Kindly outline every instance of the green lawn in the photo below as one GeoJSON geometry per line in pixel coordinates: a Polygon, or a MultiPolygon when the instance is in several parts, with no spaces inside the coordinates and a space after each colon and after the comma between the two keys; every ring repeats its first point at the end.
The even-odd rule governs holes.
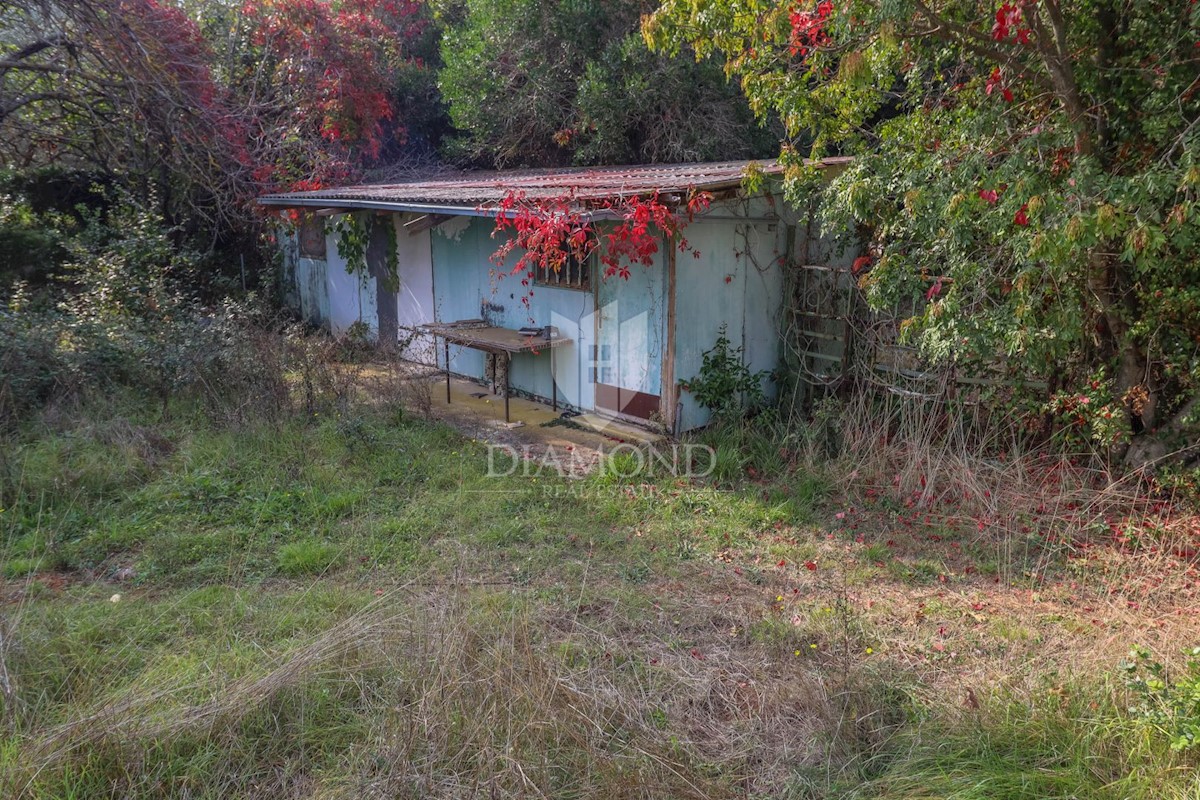
{"type": "Polygon", "coordinates": [[[849,526],[843,489],[830,476],[789,467],[749,440],[720,440],[721,469],[710,480],[637,482],[602,472],[572,483],[552,476],[488,478],[485,448],[446,427],[365,409],[337,416],[217,428],[182,410],[166,422],[111,415],[25,431],[7,442],[3,506],[0,778],[4,797],[520,797],[1191,798],[1200,796],[1194,757],[1169,750],[1164,734],[1132,716],[1117,662],[1134,640],[1180,651],[1197,623],[1177,613],[1166,630],[1156,623],[1169,609],[1111,612],[1111,577],[1028,541],[1000,544],[938,528],[901,530],[887,504],[849,526]]]}

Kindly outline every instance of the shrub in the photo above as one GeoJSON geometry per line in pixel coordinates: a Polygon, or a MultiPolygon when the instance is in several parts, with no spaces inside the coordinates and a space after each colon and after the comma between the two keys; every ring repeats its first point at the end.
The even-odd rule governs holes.
{"type": "Polygon", "coordinates": [[[285,373],[296,351],[287,344],[289,331],[247,303],[226,302],[206,308],[191,293],[200,256],[172,245],[171,231],[156,214],[126,199],[106,221],[90,215],[87,226],[66,245],[72,257],[66,268],[72,287],[54,308],[32,309],[21,291],[13,292],[8,309],[0,311],[0,426],[9,427],[53,402],[78,401],[122,385],[157,401],[164,412],[172,399],[182,394],[195,398],[211,416],[238,421],[250,416],[271,418],[290,405],[285,373]]]}
{"type": "Polygon", "coordinates": [[[1171,750],[1184,750],[1200,745],[1200,647],[1192,647],[1186,665],[1180,674],[1170,675],[1166,666],[1152,657],[1150,651],[1143,647],[1136,646],[1131,649],[1129,660],[1122,665],[1129,678],[1128,686],[1136,700],[1130,710],[1136,720],[1167,737],[1171,750]]]}
{"type": "Polygon", "coordinates": [[[682,388],[692,394],[701,405],[709,410],[717,421],[735,419],[743,415],[747,408],[752,410],[765,406],[766,400],[761,381],[769,374],[765,371],[752,372],[744,362],[742,347],[733,347],[726,334],[728,329],[722,323],[714,348],[703,352],[701,369],[695,378],[679,382],[682,388]]]}

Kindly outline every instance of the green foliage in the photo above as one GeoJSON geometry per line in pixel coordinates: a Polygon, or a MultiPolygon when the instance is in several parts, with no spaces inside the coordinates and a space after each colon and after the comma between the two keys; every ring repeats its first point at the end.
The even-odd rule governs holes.
{"type": "Polygon", "coordinates": [[[337,245],[338,254],[346,263],[346,269],[349,274],[358,276],[361,281],[366,282],[371,274],[368,259],[373,235],[378,231],[383,231],[385,244],[384,251],[385,286],[392,292],[399,290],[399,269],[396,231],[390,215],[380,215],[360,212],[340,215],[334,224],[334,230],[338,234],[337,245]]]}
{"type": "Polygon", "coordinates": [[[573,161],[580,164],[611,164],[659,162],[712,161],[758,157],[770,154],[778,139],[777,125],[757,123],[736,84],[728,82],[715,59],[696,60],[687,56],[667,58],[649,51],[640,35],[632,34],[607,45],[597,58],[585,65],[576,94],[577,133],[569,142],[574,145],[573,161]]]}
{"type": "Polygon", "coordinates": [[[62,229],[69,225],[61,215],[36,213],[31,205],[22,198],[10,195],[0,195],[0,298],[17,281],[45,280],[67,256],[62,243],[62,229]]]}
{"type": "Polygon", "coordinates": [[[157,321],[169,318],[171,314],[194,299],[188,292],[196,283],[194,272],[199,262],[198,253],[176,246],[171,237],[179,232],[169,226],[155,208],[158,200],[152,195],[142,200],[122,195],[107,215],[94,211],[86,212],[84,228],[65,245],[71,257],[64,267],[65,276],[74,289],[64,299],[63,310],[83,321],[102,325],[133,320],[157,321]]]}
{"type": "Polygon", "coordinates": [[[753,373],[745,363],[742,347],[733,348],[726,334],[726,327],[723,323],[719,329],[717,340],[712,348],[703,353],[700,371],[694,378],[680,381],[681,387],[688,392],[719,421],[728,421],[742,416],[747,409],[756,410],[765,405],[766,399],[762,384],[769,374],[766,370],[753,373]]]}
{"type": "Polygon", "coordinates": [[[1042,377],[1067,394],[1077,393],[1103,367],[1123,419],[1101,438],[1111,439],[1121,428],[1195,441],[1197,426],[1180,418],[1200,384],[1200,162],[1200,95],[1194,91],[1200,7],[1185,0],[1114,7],[1097,1],[986,6],[959,0],[807,3],[665,0],[643,28],[649,43],[670,53],[691,46],[700,56],[723,53],[757,113],[778,112],[793,140],[782,149],[792,201],[819,190],[823,230],[834,232],[866,227],[872,236],[865,264],[857,265],[862,289],[873,306],[906,316],[902,334],[934,362],[976,372],[997,371],[1020,378],[1042,377]],[[824,189],[801,157],[852,154],[856,160],[824,189]]]}
{"type": "Polygon", "coordinates": [[[42,559],[18,558],[12,558],[5,561],[0,572],[6,578],[10,580],[19,580],[35,573],[40,569],[43,563],[42,559]]]}
{"type": "Polygon", "coordinates": [[[507,768],[504,797],[535,787],[546,796],[622,795],[744,797],[747,781],[763,797],[1183,800],[1196,796],[1195,748],[1177,753],[1130,722],[1101,678],[1037,678],[1056,650],[1101,646],[1108,633],[1084,622],[1059,639],[1070,618],[996,603],[984,624],[959,611],[976,589],[995,591],[931,558],[913,566],[946,596],[892,586],[884,597],[856,560],[885,557],[890,547],[852,543],[849,529],[812,526],[831,517],[828,478],[801,470],[780,448],[796,446],[771,413],[703,432],[731,461],[722,485],[636,475],[639,458],[624,446],[617,470],[578,480],[488,475],[485,449],[444,426],[396,420],[370,398],[358,408],[229,426],[190,411],[185,397],[164,420],[135,396],[114,394],[45,425],[24,425],[4,440],[0,464],[14,479],[0,511],[6,590],[17,599],[3,623],[5,672],[12,688],[1,709],[0,776],[30,786],[25,796],[161,797],[164,785],[185,785],[192,796],[255,796],[278,764],[289,764],[285,785],[321,795],[353,795],[372,782],[391,796],[427,796],[429,785],[485,784],[507,768]],[[942,624],[959,656],[943,653],[916,682],[906,664],[942,624]],[[1004,664],[1012,678],[991,689],[960,676],[1004,664]],[[1036,630],[1035,641],[987,634],[1004,624],[1036,630]],[[729,665],[756,663],[752,688],[729,665]],[[924,610],[904,626],[894,623],[913,606],[924,610]],[[481,766],[478,752],[500,754],[481,766]]]}
{"type": "Polygon", "coordinates": [[[338,236],[337,243],[338,255],[346,262],[346,271],[353,275],[358,275],[361,280],[365,281],[368,273],[367,258],[371,230],[370,215],[362,213],[348,213],[338,217],[333,227],[338,236]]]}
{"type": "Polygon", "coordinates": [[[1084,445],[1094,445],[1104,448],[1111,448],[1129,439],[1128,419],[1122,412],[1121,404],[1115,401],[1111,394],[1111,386],[1102,369],[1084,384],[1081,391],[1073,392],[1061,391],[1053,394],[1046,408],[1058,421],[1057,434],[1065,447],[1079,453],[1084,445]]]}
{"type": "Polygon", "coordinates": [[[330,543],[316,540],[302,540],[283,545],[277,555],[277,563],[281,572],[291,577],[319,574],[327,571],[339,561],[341,553],[337,547],[330,543]]]}
{"type": "Polygon", "coordinates": [[[738,88],[728,83],[717,64],[685,57],[669,58],[651,53],[636,33],[639,17],[653,6],[644,0],[442,0],[440,17],[445,25],[439,85],[460,134],[448,149],[451,157],[504,166],[686,161],[760,156],[771,151],[777,137],[757,126],[738,88]]]}
{"type": "Polygon", "coordinates": [[[107,220],[89,212],[85,228],[63,243],[71,258],[64,266],[72,288],[59,290],[61,301],[52,309],[28,308],[23,293],[14,294],[8,309],[0,311],[0,425],[11,425],[54,401],[74,401],[125,386],[157,399],[164,411],[171,398],[190,389],[216,414],[231,414],[267,410],[285,392],[281,368],[263,348],[265,333],[258,325],[265,319],[247,305],[227,302],[205,309],[188,291],[195,282],[199,257],[173,245],[172,232],[157,214],[127,200],[112,209],[107,220]]]}
{"type": "Polygon", "coordinates": [[[1130,650],[1129,659],[1121,665],[1128,678],[1128,686],[1136,700],[1130,711],[1135,719],[1167,738],[1172,750],[1185,750],[1200,745],[1200,647],[1191,648],[1184,670],[1173,676],[1164,664],[1153,658],[1149,650],[1137,645],[1130,650]]]}

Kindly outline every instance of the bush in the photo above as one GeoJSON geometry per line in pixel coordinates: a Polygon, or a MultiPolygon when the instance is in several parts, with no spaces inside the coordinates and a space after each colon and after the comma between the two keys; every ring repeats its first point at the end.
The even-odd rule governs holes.
{"type": "Polygon", "coordinates": [[[14,291],[7,310],[0,311],[0,427],[9,427],[53,403],[75,402],[125,386],[158,402],[164,414],[171,399],[184,394],[198,401],[210,415],[228,420],[275,416],[290,405],[285,374],[295,355],[304,355],[291,345],[293,332],[248,304],[226,301],[214,307],[203,307],[192,291],[200,256],[172,245],[171,231],[156,214],[127,199],[105,221],[92,214],[86,227],[66,245],[72,257],[66,268],[71,287],[61,286],[58,306],[34,310],[21,290],[14,291]]]}
{"type": "Polygon", "coordinates": [[[88,321],[68,312],[28,312],[0,311],[0,427],[10,427],[51,404],[77,403],[120,387],[129,388],[158,402],[164,412],[171,399],[184,394],[200,403],[209,416],[222,419],[273,418],[290,406],[285,373],[294,351],[288,347],[286,329],[263,327],[257,315],[246,307],[230,304],[211,310],[181,305],[171,317],[155,322],[133,319],[120,323],[88,321]]]}
{"type": "Polygon", "coordinates": [[[713,348],[704,352],[702,356],[702,364],[698,375],[689,380],[679,382],[681,387],[693,395],[699,404],[709,410],[716,421],[726,421],[739,418],[748,410],[756,410],[767,404],[762,382],[768,375],[767,371],[752,372],[744,362],[743,347],[733,347],[727,336],[726,326],[722,324],[713,348]]]}
{"type": "Polygon", "coordinates": [[[1185,750],[1200,745],[1200,647],[1191,648],[1186,667],[1179,674],[1171,675],[1165,665],[1154,659],[1146,648],[1135,646],[1131,651],[1129,660],[1122,665],[1128,676],[1128,686],[1136,700],[1130,710],[1135,719],[1168,739],[1171,750],[1185,750]]]}
{"type": "MultiPolygon", "coordinates": [[[[15,282],[27,281],[39,284],[45,282],[67,256],[63,243],[64,231],[71,229],[72,219],[54,212],[38,213],[24,197],[0,192],[0,296],[6,294],[15,282]]],[[[0,183],[9,183],[1,179],[0,183]]]]}

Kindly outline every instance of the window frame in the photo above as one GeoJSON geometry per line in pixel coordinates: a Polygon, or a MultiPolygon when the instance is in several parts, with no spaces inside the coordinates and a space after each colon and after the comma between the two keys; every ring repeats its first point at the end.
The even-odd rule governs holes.
{"type": "Polygon", "coordinates": [[[324,221],[319,215],[306,213],[302,215],[297,226],[298,257],[319,260],[328,260],[328,245],[326,237],[324,221]],[[318,238],[314,229],[320,233],[319,239],[321,244],[319,254],[315,248],[309,249],[306,245],[315,243],[318,238]]]}
{"type": "Polygon", "coordinates": [[[574,254],[569,254],[561,269],[555,272],[551,267],[538,265],[533,268],[533,285],[537,287],[555,288],[589,292],[593,289],[592,281],[598,261],[595,248],[582,263],[574,254]]]}

